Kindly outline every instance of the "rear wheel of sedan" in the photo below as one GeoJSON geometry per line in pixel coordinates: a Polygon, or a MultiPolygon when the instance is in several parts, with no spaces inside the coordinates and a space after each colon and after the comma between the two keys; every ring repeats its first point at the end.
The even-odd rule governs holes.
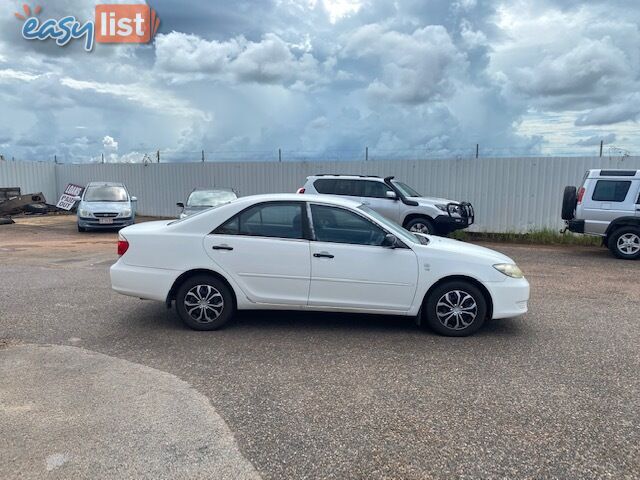
{"type": "Polygon", "coordinates": [[[220,328],[230,320],[234,313],[235,309],[233,297],[227,285],[215,277],[207,275],[197,275],[186,280],[179,288],[176,297],[176,308],[181,319],[190,327],[196,330],[215,330],[220,328]]]}
{"type": "Polygon", "coordinates": [[[640,259],[640,227],[628,226],[630,227],[622,227],[615,231],[610,236],[608,242],[608,246],[611,252],[617,257],[623,259],[640,259]]]}
{"type": "Polygon", "coordinates": [[[477,331],[484,323],[487,312],[487,302],[482,292],[472,283],[464,281],[451,281],[438,286],[431,293],[426,302],[423,314],[428,326],[441,335],[458,337],[470,335],[477,331]]]}

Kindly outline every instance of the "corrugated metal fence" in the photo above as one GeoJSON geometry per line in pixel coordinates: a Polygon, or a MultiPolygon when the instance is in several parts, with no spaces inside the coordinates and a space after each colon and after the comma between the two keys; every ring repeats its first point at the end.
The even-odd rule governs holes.
{"type": "Polygon", "coordinates": [[[242,195],[279,192],[293,192],[304,183],[306,176],[318,173],[349,173],[385,176],[392,175],[405,181],[423,194],[473,202],[476,212],[477,222],[473,230],[496,232],[522,232],[544,228],[561,228],[560,215],[561,198],[564,185],[579,185],[587,168],[640,168],[640,157],[613,158],[553,157],[536,158],[457,159],[412,161],[330,162],[286,162],[278,163],[254,162],[145,164],[56,165],[20,163],[0,162],[0,186],[23,186],[17,181],[25,181],[30,186],[36,185],[38,179],[43,183],[34,190],[48,190],[54,181],[58,195],[67,183],[85,184],[90,181],[120,181],[126,184],[131,193],[139,198],[138,212],[145,215],[162,216],[175,216],[179,213],[175,203],[183,200],[194,187],[233,187],[242,195]]]}

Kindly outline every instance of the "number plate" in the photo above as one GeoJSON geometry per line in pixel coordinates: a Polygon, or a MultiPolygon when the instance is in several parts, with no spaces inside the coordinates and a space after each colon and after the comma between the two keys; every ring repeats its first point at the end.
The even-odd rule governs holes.
{"type": "Polygon", "coordinates": [[[100,218],[99,220],[99,224],[113,224],[113,219],[111,218],[100,218]]]}

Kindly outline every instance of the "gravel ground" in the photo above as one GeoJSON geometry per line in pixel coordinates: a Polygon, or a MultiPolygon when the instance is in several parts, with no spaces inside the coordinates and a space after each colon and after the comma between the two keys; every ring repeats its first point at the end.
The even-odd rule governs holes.
{"type": "MultiPolygon", "coordinates": [[[[77,234],[71,217],[21,218],[16,225],[0,227],[0,347],[9,350],[20,344],[72,345],[171,374],[205,396],[232,432],[241,453],[265,479],[584,478],[640,478],[640,263],[615,260],[604,248],[488,245],[516,259],[533,287],[529,313],[521,318],[489,322],[476,336],[462,339],[444,338],[415,328],[411,322],[391,317],[273,312],[244,314],[219,333],[189,331],[165,305],[116,295],[109,287],[108,268],[115,259],[115,233],[77,234]]],[[[15,475],[0,443],[1,477],[15,475]]],[[[180,469],[166,476],[189,476],[180,469]]]]}

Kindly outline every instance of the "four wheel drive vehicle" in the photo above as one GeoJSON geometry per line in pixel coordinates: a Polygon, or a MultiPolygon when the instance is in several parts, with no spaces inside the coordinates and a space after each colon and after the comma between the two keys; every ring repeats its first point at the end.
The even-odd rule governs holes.
{"type": "Polygon", "coordinates": [[[188,197],[186,204],[179,201],[176,205],[182,209],[179,218],[184,218],[209,208],[233,201],[238,198],[236,193],[232,189],[222,188],[217,188],[215,189],[194,189],[188,197]]]}
{"type": "Polygon", "coordinates": [[[604,243],[616,257],[624,259],[640,259],[640,170],[607,170],[593,169],[585,174],[583,185],[579,190],[572,186],[565,187],[562,209],[562,217],[565,221],[568,230],[572,232],[603,237],[604,243]]]}
{"type": "Polygon", "coordinates": [[[77,211],[77,219],[78,231],[83,232],[89,229],[120,228],[134,224],[135,218],[135,207],[136,197],[132,197],[122,183],[106,182],[91,182],[86,187],[81,197],[75,197],[78,202],[77,211]]]}
{"type": "Polygon", "coordinates": [[[453,231],[466,228],[474,222],[474,210],[469,202],[457,202],[441,198],[423,197],[416,191],[404,183],[396,180],[392,177],[381,178],[374,176],[340,175],[316,175],[308,177],[304,186],[298,189],[298,193],[318,194],[330,194],[358,201],[410,231],[427,234],[447,235],[453,231]]]}
{"type": "Polygon", "coordinates": [[[242,198],[181,220],[142,223],[121,230],[118,245],[119,260],[110,269],[112,288],[120,293],[136,297],[173,303],[184,322],[196,330],[214,330],[226,323],[236,310],[257,309],[341,311],[416,317],[443,335],[462,336],[475,332],[486,319],[519,316],[527,311],[529,284],[513,260],[495,251],[454,240],[409,232],[360,202],[324,195],[272,194],[242,198]]]}

